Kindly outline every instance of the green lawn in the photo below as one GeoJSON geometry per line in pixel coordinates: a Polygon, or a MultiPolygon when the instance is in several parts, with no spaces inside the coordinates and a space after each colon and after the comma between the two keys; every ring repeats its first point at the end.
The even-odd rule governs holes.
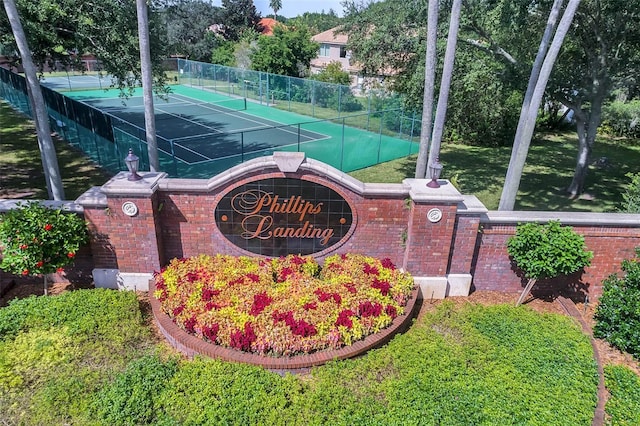
{"type": "MultiPolygon", "coordinates": [[[[619,208],[625,187],[629,180],[624,174],[640,171],[640,145],[637,140],[626,140],[599,136],[592,155],[594,161],[601,157],[607,157],[610,165],[605,170],[591,165],[587,179],[585,194],[577,200],[569,199],[563,189],[569,185],[574,171],[577,152],[577,139],[575,133],[568,132],[560,134],[547,134],[532,141],[516,202],[516,209],[524,210],[613,212],[619,208]]],[[[490,209],[497,209],[511,153],[510,147],[489,148],[454,144],[443,144],[439,161],[444,165],[442,177],[451,180],[463,194],[474,194],[490,209]]],[[[350,173],[354,177],[366,182],[399,182],[406,178],[414,178],[416,155],[407,158],[396,160],[350,173]]]]}

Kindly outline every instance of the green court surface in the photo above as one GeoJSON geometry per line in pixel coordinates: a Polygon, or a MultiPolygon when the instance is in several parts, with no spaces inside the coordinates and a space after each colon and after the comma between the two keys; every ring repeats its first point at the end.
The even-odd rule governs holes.
{"type": "MultiPolygon", "coordinates": [[[[370,132],[357,127],[368,121],[366,114],[341,117],[329,120],[319,120],[264,105],[242,98],[235,98],[181,85],[174,85],[166,97],[154,97],[158,146],[161,151],[161,166],[172,175],[182,177],[207,177],[252,158],[271,154],[275,151],[296,151],[305,152],[306,156],[326,163],[346,172],[417,153],[418,143],[386,135],[381,132],[370,132]]],[[[124,149],[126,144],[133,147],[141,157],[144,166],[146,156],[144,129],[144,112],[141,89],[137,89],[132,96],[126,99],[119,97],[119,90],[66,91],[64,95],[87,104],[110,115],[116,141],[124,149]]]]}

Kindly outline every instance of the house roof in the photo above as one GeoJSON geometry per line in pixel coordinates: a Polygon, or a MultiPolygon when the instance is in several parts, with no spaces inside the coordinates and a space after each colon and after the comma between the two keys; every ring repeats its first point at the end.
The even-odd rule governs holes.
{"type": "Polygon", "coordinates": [[[318,34],[312,37],[312,40],[319,43],[326,43],[342,45],[346,45],[348,41],[348,35],[344,34],[333,34],[341,27],[335,27],[328,30],[318,34]]]}
{"type": "Polygon", "coordinates": [[[276,24],[280,24],[275,19],[269,18],[263,18],[259,21],[259,25],[263,28],[261,34],[264,35],[273,35],[273,28],[274,28],[276,24]]]}

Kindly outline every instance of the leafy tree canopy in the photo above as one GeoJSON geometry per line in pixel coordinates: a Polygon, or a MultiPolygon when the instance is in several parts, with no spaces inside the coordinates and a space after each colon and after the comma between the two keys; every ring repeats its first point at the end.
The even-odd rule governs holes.
{"type": "Polygon", "coordinates": [[[164,9],[162,15],[167,31],[168,50],[170,54],[182,55],[192,60],[208,62],[212,50],[216,48],[219,43],[213,32],[208,29],[213,24],[222,22],[221,17],[222,9],[207,1],[201,0],[179,0],[164,9]]]}
{"type": "Polygon", "coordinates": [[[332,61],[319,73],[310,77],[319,81],[332,83],[339,84],[347,86],[351,84],[350,80],[350,76],[348,72],[344,71],[340,62],[336,61],[332,61]]]}
{"type": "Polygon", "coordinates": [[[295,27],[306,26],[313,35],[326,31],[339,25],[342,20],[332,8],[327,13],[307,12],[299,16],[287,20],[286,23],[288,26],[295,27]]]}
{"type": "MultiPolygon", "coordinates": [[[[96,3],[79,0],[45,0],[37,2],[26,0],[18,0],[17,5],[35,62],[41,66],[58,61],[67,64],[79,61],[79,54],[92,53],[101,61],[104,71],[116,77],[120,89],[131,87],[139,81],[141,73],[137,23],[135,2],[120,0],[106,0],[96,3]]],[[[166,31],[157,12],[156,6],[154,2],[150,5],[149,24],[152,60],[156,87],[164,88],[164,74],[161,68],[162,61],[165,56],[166,31]]],[[[6,46],[16,46],[4,9],[0,9],[0,43],[6,46]]]]}
{"type": "Polygon", "coordinates": [[[317,55],[319,45],[311,40],[311,35],[306,27],[302,27],[298,29],[291,29],[280,26],[275,26],[273,36],[259,36],[257,43],[257,47],[251,56],[252,68],[256,70],[283,75],[298,77],[303,76],[307,73],[311,59],[317,55]]]}
{"type": "Polygon", "coordinates": [[[259,23],[261,17],[254,5],[253,0],[222,0],[222,9],[220,17],[220,21],[224,26],[224,35],[226,39],[234,41],[240,40],[243,32],[248,29],[252,29],[260,33],[261,29],[259,23]]]}

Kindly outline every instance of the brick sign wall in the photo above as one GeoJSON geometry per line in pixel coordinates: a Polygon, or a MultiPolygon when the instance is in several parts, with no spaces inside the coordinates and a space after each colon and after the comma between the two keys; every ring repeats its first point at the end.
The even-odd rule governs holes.
{"type": "MultiPolygon", "coordinates": [[[[83,265],[93,265],[94,277],[104,277],[107,286],[145,289],[152,274],[172,259],[203,254],[258,255],[225,234],[236,228],[242,229],[241,220],[227,226],[222,216],[229,216],[230,200],[225,200],[226,210],[215,211],[222,199],[248,189],[262,191],[272,197],[278,194],[259,183],[268,181],[289,182],[296,188],[295,179],[306,182],[298,188],[279,196],[258,215],[273,224],[267,231],[280,238],[296,236],[284,234],[305,226],[305,238],[313,237],[311,226],[324,230],[331,228],[342,236],[329,244],[310,249],[310,253],[320,261],[334,253],[361,253],[391,260],[414,275],[424,297],[440,298],[449,295],[466,295],[474,289],[519,292],[524,284],[506,254],[506,240],[514,234],[517,223],[557,220],[585,236],[587,246],[595,255],[591,265],[584,273],[568,277],[562,282],[539,283],[541,288],[556,289],[561,285],[570,287],[583,294],[599,295],[603,278],[618,271],[622,260],[633,257],[635,247],[640,246],[640,215],[542,212],[489,212],[474,196],[463,196],[445,180],[438,189],[427,188],[425,180],[407,179],[401,184],[364,184],[326,165],[297,154],[277,153],[273,156],[249,161],[208,180],[192,179],[169,179],[162,173],[143,173],[143,181],[129,182],[126,173],[121,173],[99,188],[93,188],[75,202],[83,208],[92,234],[91,249],[83,265]],[[314,188],[324,195],[318,201],[309,194],[314,188]]],[[[87,276],[86,271],[69,271],[74,276],[87,276]]],[[[266,198],[261,202],[266,205],[272,202],[266,198]]]]}

